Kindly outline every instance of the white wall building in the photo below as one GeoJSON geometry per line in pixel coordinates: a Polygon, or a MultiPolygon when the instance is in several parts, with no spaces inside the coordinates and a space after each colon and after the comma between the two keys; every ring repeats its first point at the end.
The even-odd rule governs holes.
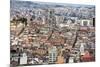
{"type": "Polygon", "coordinates": [[[84,45],[85,47],[86,44],[85,43],[81,43],[80,48],[80,54],[83,55],[84,55],[85,49],[84,45]]]}
{"type": "Polygon", "coordinates": [[[57,48],[54,46],[50,48],[49,51],[49,63],[55,63],[55,62],[57,58],[57,48]]]}
{"type": "Polygon", "coordinates": [[[27,64],[27,57],[26,53],[23,53],[21,58],[20,59],[20,64],[27,64]]]}
{"type": "Polygon", "coordinates": [[[64,18],[64,16],[54,16],[56,17],[56,21],[57,25],[58,25],[63,22],[64,18]]]}
{"type": "Polygon", "coordinates": [[[80,20],[80,25],[83,26],[93,26],[93,21],[91,20],[80,20]]]}

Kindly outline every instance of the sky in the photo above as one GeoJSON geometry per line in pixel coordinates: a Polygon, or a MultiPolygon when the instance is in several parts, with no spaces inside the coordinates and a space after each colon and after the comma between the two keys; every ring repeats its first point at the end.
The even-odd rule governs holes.
{"type": "Polygon", "coordinates": [[[67,3],[80,4],[84,4],[91,5],[95,5],[96,4],[95,0],[22,0],[25,1],[36,1],[45,2],[49,2],[62,3],[67,3]]]}

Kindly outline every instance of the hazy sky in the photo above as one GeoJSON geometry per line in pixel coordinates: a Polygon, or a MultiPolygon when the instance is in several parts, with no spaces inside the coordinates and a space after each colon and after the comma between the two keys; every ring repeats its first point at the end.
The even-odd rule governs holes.
{"type": "Polygon", "coordinates": [[[46,2],[50,2],[63,3],[68,3],[81,4],[86,4],[91,5],[95,5],[95,0],[23,0],[26,1],[35,1],[46,2]]]}

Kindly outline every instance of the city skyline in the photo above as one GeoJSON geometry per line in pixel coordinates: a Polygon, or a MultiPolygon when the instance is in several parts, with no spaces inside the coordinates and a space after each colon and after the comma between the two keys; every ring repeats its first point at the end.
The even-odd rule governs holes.
{"type": "Polygon", "coordinates": [[[10,53],[11,51],[10,58],[10,63],[12,67],[15,66],[34,65],[60,64],[73,63],[90,62],[94,62],[95,60],[95,6],[89,5],[78,5],[78,7],[72,4],[68,4],[64,5],[57,3],[58,4],[52,3],[37,2],[23,1],[13,1],[11,0],[10,3],[11,3],[10,8],[10,35],[11,33],[10,40],[10,53]]]}

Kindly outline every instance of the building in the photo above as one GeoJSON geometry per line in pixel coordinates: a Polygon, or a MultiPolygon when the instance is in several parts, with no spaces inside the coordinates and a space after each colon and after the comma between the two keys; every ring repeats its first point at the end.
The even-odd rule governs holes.
{"type": "Polygon", "coordinates": [[[34,50],[33,49],[33,54],[35,54],[35,53],[39,55],[40,56],[41,55],[42,56],[46,54],[47,52],[48,51],[41,48],[38,49],[34,50]]]}
{"type": "Polygon", "coordinates": [[[57,56],[57,48],[55,46],[51,46],[53,47],[49,48],[48,52],[49,50],[49,63],[52,64],[56,62],[57,56]]]}
{"type": "Polygon", "coordinates": [[[59,64],[63,64],[65,62],[64,58],[62,54],[63,49],[59,48],[58,51],[57,62],[55,63],[59,64]]]}
{"type": "Polygon", "coordinates": [[[74,57],[70,57],[69,59],[69,63],[74,63],[74,57]]]}
{"type": "Polygon", "coordinates": [[[48,13],[48,15],[47,19],[48,23],[51,28],[52,29],[56,27],[56,20],[55,13],[54,9],[49,9],[47,13],[48,13]]]}
{"type": "Polygon", "coordinates": [[[63,64],[64,62],[64,57],[62,56],[58,56],[57,58],[57,62],[55,63],[59,64],[63,64]]]}
{"type": "Polygon", "coordinates": [[[80,25],[83,26],[93,26],[93,20],[89,19],[84,19],[79,21],[81,22],[80,25]]]}
{"type": "Polygon", "coordinates": [[[63,22],[64,18],[64,16],[54,16],[56,17],[56,21],[57,25],[58,25],[63,22]]]}
{"type": "Polygon", "coordinates": [[[80,54],[83,55],[84,55],[85,48],[84,47],[85,43],[81,43],[80,48],[80,54]]]}
{"type": "Polygon", "coordinates": [[[27,64],[27,56],[25,52],[24,54],[23,52],[22,57],[20,57],[20,64],[27,64]]]}
{"type": "Polygon", "coordinates": [[[50,29],[49,27],[44,27],[40,28],[40,33],[46,34],[47,33],[51,30],[50,29]]]}

